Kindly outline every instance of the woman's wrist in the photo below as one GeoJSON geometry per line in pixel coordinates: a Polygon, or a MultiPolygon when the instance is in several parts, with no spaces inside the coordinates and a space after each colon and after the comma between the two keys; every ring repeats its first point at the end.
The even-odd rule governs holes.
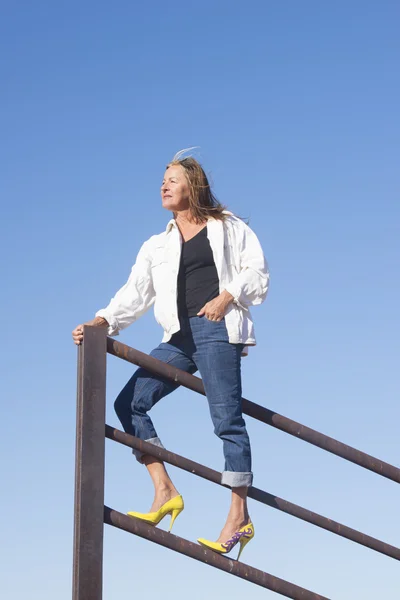
{"type": "Polygon", "coordinates": [[[92,326],[108,327],[109,325],[108,321],[102,317],[95,317],[92,321],[88,322],[87,325],[92,326]]]}
{"type": "Polygon", "coordinates": [[[234,299],[233,295],[231,294],[226,290],[223,290],[220,295],[223,300],[228,304],[230,304],[234,299]]]}

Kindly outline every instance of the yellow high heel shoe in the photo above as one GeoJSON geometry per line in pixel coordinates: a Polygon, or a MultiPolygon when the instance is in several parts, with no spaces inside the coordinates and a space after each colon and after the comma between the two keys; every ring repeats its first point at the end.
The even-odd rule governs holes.
{"type": "Polygon", "coordinates": [[[146,513],[141,513],[132,511],[127,513],[129,516],[137,518],[154,525],[158,525],[163,518],[170,513],[171,517],[169,528],[168,532],[171,531],[176,518],[181,513],[184,508],[183,496],[179,495],[164,503],[158,511],[146,513]]]}
{"type": "Polygon", "coordinates": [[[203,546],[221,554],[226,554],[230,552],[239,542],[240,548],[237,559],[238,561],[244,548],[247,544],[254,536],[254,527],[252,523],[249,523],[234,533],[232,537],[225,543],[220,543],[214,542],[201,538],[197,540],[203,546]]]}

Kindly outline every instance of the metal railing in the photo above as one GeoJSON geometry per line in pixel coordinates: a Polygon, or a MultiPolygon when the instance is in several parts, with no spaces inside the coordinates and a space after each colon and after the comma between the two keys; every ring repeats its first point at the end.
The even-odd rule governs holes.
{"type": "MultiPolygon", "coordinates": [[[[75,490],[74,552],[73,565],[73,600],[102,600],[103,533],[104,523],[114,526],[144,538],[295,600],[328,600],[327,598],[250,566],[219,555],[201,546],[123,514],[104,505],[105,437],[129,447],[151,455],[200,477],[221,485],[221,473],[111,427],[105,424],[106,357],[108,353],[141,367],[156,375],[168,379],[204,395],[202,380],[106,336],[106,329],[84,326],[84,341],[78,352],[78,379],[75,490]]],[[[400,469],[287,418],[248,400],[243,399],[243,412],[250,416],[396,482],[400,483],[400,469]]],[[[335,521],[306,509],[258,488],[249,487],[248,496],[253,499],[400,561],[400,549],[335,521]]]]}

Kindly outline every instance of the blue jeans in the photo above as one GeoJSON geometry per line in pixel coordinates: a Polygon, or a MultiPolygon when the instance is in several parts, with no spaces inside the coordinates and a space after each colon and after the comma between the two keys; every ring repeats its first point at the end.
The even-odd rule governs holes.
{"type": "MultiPolygon", "coordinates": [[[[242,414],[241,390],[241,355],[243,344],[229,344],[225,321],[209,321],[205,316],[181,319],[181,330],[173,336],[168,343],[161,343],[150,355],[154,357],[192,374],[199,370],[202,378],[216,435],[223,441],[225,465],[221,483],[231,487],[250,486],[252,482],[250,442],[242,414]]],[[[164,379],[150,373],[143,368],[139,368],[128,382],[115,401],[115,410],[124,430],[128,433],[158,446],[163,447],[148,413],[157,402],[177,388],[179,384],[164,379]]],[[[140,462],[141,452],[133,451],[140,462]]]]}

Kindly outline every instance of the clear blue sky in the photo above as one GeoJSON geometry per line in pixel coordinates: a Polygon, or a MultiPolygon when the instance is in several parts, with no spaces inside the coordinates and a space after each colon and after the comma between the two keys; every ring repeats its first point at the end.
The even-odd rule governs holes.
{"type": "MultiPolygon", "coordinates": [[[[125,281],[141,243],[151,235],[162,231],[169,216],[160,205],[159,190],[165,164],[180,148],[195,145],[220,199],[238,214],[249,219],[264,248],[271,270],[271,292],[265,304],[254,310],[258,346],[243,363],[244,396],[395,465],[399,454],[400,155],[399,4],[394,0],[278,1],[128,2],[25,2],[2,2],[0,17],[1,234],[2,398],[1,589],[6,600],[65,600],[70,598],[72,546],[76,377],[76,350],[69,335],[75,325],[92,317],[125,281]]],[[[248,418],[254,453],[255,485],[390,543],[399,545],[398,488],[395,484],[248,418]]],[[[242,556],[245,562],[329,597],[342,600],[394,599],[400,595],[397,562],[277,511],[249,501],[257,535],[242,556]]],[[[105,529],[104,600],[141,596],[199,600],[218,597],[278,598],[269,592],[117,530],[105,529]]],[[[214,435],[205,400],[181,389],[158,406],[152,415],[166,447],[221,471],[223,450],[214,435]]],[[[170,471],[188,507],[176,523],[175,533],[190,540],[218,535],[228,507],[229,492],[177,470],[170,471]]],[[[145,470],[134,462],[128,450],[107,441],[106,503],[120,511],[149,509],[153,491],[145,470]]],[[[122,334],[120,340],[147,352],[159,343],[162,333],[150,313],[122,334]]],[[[112,401],[131,373],[131,366],[109,357],[107,422],[117,426],[112,401]]]]}

